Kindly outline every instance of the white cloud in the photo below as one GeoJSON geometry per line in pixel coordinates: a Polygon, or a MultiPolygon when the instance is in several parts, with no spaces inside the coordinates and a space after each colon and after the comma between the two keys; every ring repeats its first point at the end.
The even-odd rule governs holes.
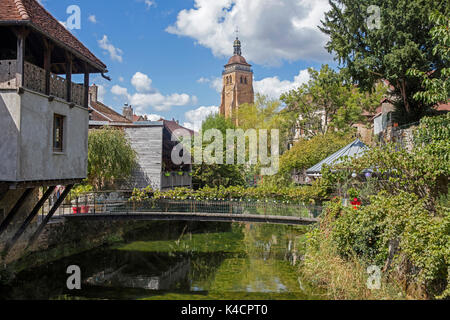
{"type": "Polygon", "coordinates": [[[148,10],[149,9],[152,7],[156,7],[156,5],[155,1],[151,0],[145,0],[144,2],[148,10]]]}
{"type": "Polygon", "coordinates": [[[151,86],[152,80],[147,75],[140,72],[138,72],[131,78],[131,83],[137,92],[130,94],[128,89],[115,84],[111,89],[111,91],[114,95],[126,98],[128,103],[134,107],[138,113],[146,113],[147,108],[152,108],[157,111],[167,111],[173,106],[178,106],[195,105],[198,101],[197,97],[184,93],[181,94],[175,93],[168,95],[164,95],[162,94],[151,86]]]}
{"type": "Polygon", "coordinates": [[[232,45],[235,35],[233,31],[239,25],[240,35],[243,45],[243,55],[249,60],[259,64],[276,65],[283,61],[310,60],[320,61],[331,60],[331,57],[324,48],[327,38],[317,27],[324,13],[330,8],[327,0],[292,0],[288,1],[270,0],[195,0],[194,8],[182,10],[178,14],[177,21],[165,30],[170,33],[193,38],[201,45],[211,49],[214,55],[220,57],[229,57],[232,53],[232,45]]]}
{"type": "Polygon", "coordinates": [[[161,119],[162,117],[163,119],[163,117],[157,114],[143,114],[143,116],[146,116],[149,121],[157,121],[161,119]]]}
{"type": "Polygon", "coordinates": [[[105,101],[104,100],[104,97],[106,93],[106,91],[105,86],[101,85],[97,85],[98,89],[97,96],[97,100],[101,102],[105,101]]]}
{"type": "Polygon", "coordinates": [[[295,76],[293,81],[285,80],[279,80],[278,76],[265,78],[258,81],[254,81],[254,89],[255,93],[259,93],[268,96],[273,99],[278,99],[282,94],[291,90],[296,89],[303,84],[309,81],[310,77],[307,69],[301,70],[297,76],[295,76]]]}
{"type": "Polygon", "coordinates": [[[132,85],[134,86],[138,93],[139,92],[147,92],[151,91],[151,87],[152,81],[147,75],[140,72],[136,72],[133,76],[131,80],[132,85]]]}
{"type": "Polygon", "coordinates": [[[88,18],[89,21],[95,24],[97,23],[96,16],[94,15],[90,15],[88,18]]]}
{"type": "Polygon", "coordinates": [[[219,112],[219,107],[215,106],[211,106],[207,107],[203,106],[196,109],[188,111],[185,114],[185,118],[187,121],[183,123],[183,126],[187,128],[195,131],[199,131],[201,128],[202,123],[206,118],[208,116],[219,112]]]}
{"type": "Polygon", "coordinates": [[[209,84],[210,87],[214,89],[218,92],[222,92],[223,83],[221,78],[210,78],[212,79],[202,77],[196,81],[199,83],[205,84],[209,84]]]}
{"type": "Polygon", "coordinates": [[[112,60],[117,60],[115,61],[122,62],[123,60],[123,52],[121,49],[117,48],[111,44],[107,36],[105,34],[102,39],[97,41],[100,48],[108,52],[112,60]]]}
{"type": "Polygon", "coordinates": [[[111,89],[111,92],[115,95],[128,97],[128,92],[127,88],[122,87],[118,85],[114,85],[111,89]]]}

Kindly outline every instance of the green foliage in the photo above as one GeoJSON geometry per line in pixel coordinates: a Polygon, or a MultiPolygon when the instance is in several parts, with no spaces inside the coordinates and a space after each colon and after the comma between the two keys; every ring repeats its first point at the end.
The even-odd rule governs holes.
{"type": "Polygon", "coordinates": [[[450,21],[449,17],[439,12],[435,12],[430,15],[430,22],[436,25],[431,29],[430,33],[433,40],[436,44],[433,50],[433,54],[439,57],[442,61],[443,69],[431,69],[427,71],[421,71],[417,69],[410,69],[407,74],[413,76],[420,78],[422,80],[422,84],[425,90],[417,92],[414,96],[415,99],[423,102],[429,104],[447,103],[450,98],[450,21]]]}
{"type": "Polygon", "coordinates": [[[325,14],[321,30],[331,38],[326,47],[329,52],[334,52],[339,63],[344,66],[354,82],[362,89],[371,90],[375,84],[382,80],[387,80],[394,87],[392,98],[398,97],[396,101],[399,109],[404,111],[408,116],[407,121],[418,120],[432,104],[416,100],[412,97],[422,89],[422,81],[408,73],[408,69],[415,69],[425,73],[435,69],[438,75],[446,63],[432,50],[437,44],[437,40],[430,32],[435,26],[435,22],[430,22],[429,17],[432,12],[438,11],[448,16],[450,7],[448,1],[430,0],[330,0],[331,10],[325,14]],[[380,19],[379,28],[370,29],[367,22],[371,15],[368,11],[369,6],[378,6],[380,10],[380,19]]]}
{"type": "Polygon", "coordinates": [[[354,139],[350,133],[345,134],[336,132],[330,132],[324,135],[318,135],[308,140],[302,139],[293,145],[294,146],[280,157],[280,167],[279,171],[275,176],[265,178],[264,183],[267,184],[273,184],[281,186],[288,185],[292,183],[291,175],[293,171],[302,172],[324,159],[348,144],[354,139]]]}
{"type": "Polygon", "coordinates": [[[295,126],[298,116],[298,114],[287,109],[280,111],[281,101],[270,99],[266,96],[257,94],[255,104],[244,104],[240,105],[238,110],[239,128],[243,129],[244,131],[250,129],[265,129],[269,131],[273,129],[279,129],[280,147],[280,153],[283,153],[287,147],[291,133],[291,129],[295,126]]]}
{"type": "MultiPolygon", "coordinates": [[[[421,124],[414,132],[415,143],[411,151],[401,148],[395,143],[391,143],[371,149],[358,159],[350,159],[330,168],[324,168],[323,173],[324,184],[332,185],[347,184],[353,172],[360,174],[367,169],[372,169],[375,177],[369,181],[372,185],[372,195],[384,190],[396,195],[402,191],[414,194],[426,200],[427,208],[431,211],[435,211],[436,205],[441,195],[448,193],[448,179],[450,172],[449,152],[450,148],[450,114],[431,118],[426,117],[421,120],[421,124]]],[[[361,184],[367,185],[366,181],[361,184]]]]}
{"type": "Polygon", "coordinates": [[[370,265],[386,266],[390,264],[406,271],[411,282],[418,284],[432,296],[450,293],[447,281],[450,258],[449,244],[450,240],[450,210],[441,208],[436,215],[432,215],[425,207],[425,201],[412,194],[401,192],[395,195],[382,192],[372,198],[370,204],[358,210],[348,207],[340,207],[336,218],[336,210],[331,225],[331,237],[342,256],[347,257],[357,256],[370,265]],[[398,244],[394,257],[389,258],[389,245],[396,240],[398,244]]]}
{"type": "Polygon", "coordinates": [[[364,92],[350,83],[349,79],[344,72],[336,72],[327,65],[323,65],[319,72],[311,68],[308,70],[311,80],[297,89],[281,95],[281,100],[288,106],[287,111],[297,113],[298,124],[304,131],[306,136],[313,136],[319,134],[324,134],[331,129],[348,131],[351,130],[352,125],[358,123],[364,123],[368,120],[362,115],[364,111],[372,112],[378,107],[382,97],[385,93],[385,88],[381,85],[374,86],[375,90],[371,93],[364,92]]]}
{"type": "MultiPolygon", "coordinates": [[[[203,163],[199,165],[194,165],[192,174],[193,180],[193,185],[201,187],[207,186],[212,187],[238,185],[244,185],[245,183],[242,166],[236,165],[230,165],[226,164],[226,153],[224,152],[223,164],[209,164],[203,163]]],[[[236,129],[230,119],[226,119],[218,113],[207,117],[202,126],[201,134],[210,129],[218,129],[226,138],[226,129],[236,129]]],[[[203,141],[203,150],[211,141],[203,141]]],[[[225,151],[226,140],[224,137],[223,147],[225,151]]]]}
{"type": "Polygon", "coordinates": [[[331,186],[340,183],[348,183],[352,172],[360,173],[369,168],[374,171],[374,177],[358,184],[347,190],[347,194],[353,193],[357,190],[360,198],[364,194],[363,206],[355,210],[353,207],[343,207],[337,200],[330,203],[322,222],[323,233],[329,234],[340,255],[349,259],[356,256],[368,264],[375,264],[396,270],[409,284],[418,284],[422,290],[432,297],[444,297],[450,295],[450,289],[448,280],[450,260],[450,209],[448,199],[448,180],[450,173],[450,164],[448,152],[450,148],[450,114],[438,117],[423,118],[420,124],[414,131],[414,145],[412,150],[401,149],[398,145],[392,143],[369,150],[360,158],[346,161],[331,168],[325,169],[323,173],[323,184],[331,186]],[[364,187],[370,183],[374,183],[370,193],[366,193],[364,187]]]}
{"type": "Polygon", "coordinates": [[[130,176],[135,165],[136,153],[131,147],[122,130],[108,127],[90,131],[88,141],[88,182],[97,189],[101,189],[112,184],[117,180],[124,179],[130,176]]]}
{"type": "Polygon", "coordinates": [[[131,199],[136,202],[149,200],[152,199],[156,200],[164,198],[167,199],[174,199],[185,200],[189,199],[198,200],[211,200],[215,199],[219,201],[231,200],[272,201],[282,201],[292,203],[307,203],[314,204],[318,201],[325,199],[326,195],[319,184],[313,184],[312,186],[292,187],[261,186],[250,188],[241,186],[217,187],[209,187],[207,186],[197,190],[193,190],[188,188],[176,188],[172,190],[162,191],[154,191],[148,188],[141,190],[135,189],[131,199]]]}

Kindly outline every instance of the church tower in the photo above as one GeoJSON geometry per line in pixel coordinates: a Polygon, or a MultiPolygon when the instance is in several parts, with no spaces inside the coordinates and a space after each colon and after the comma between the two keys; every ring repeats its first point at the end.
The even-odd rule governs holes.
{"type": "Polygon", "coordinates": [[[237,111],[240,105],[245,103],[254,104],[253,76],[253,72],[250,64],[248,64],[242,54],[240,41],[237,36],[234,45],[234,54],[225,66],[225,69],[222,74],[223,82],[223,86],[220,110],[220,114],[227,118],[231,118],[234,124],[238,125],[237,111]]]}

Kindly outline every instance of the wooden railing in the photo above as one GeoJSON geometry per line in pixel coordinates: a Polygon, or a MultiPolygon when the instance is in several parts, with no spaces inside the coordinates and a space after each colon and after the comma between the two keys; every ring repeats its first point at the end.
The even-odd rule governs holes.
{"type": "MultiPolygon", "coordinates": [[[[37,92],[44,93],[45,95],[45,70],[35,65],[25,61],[24,66],[24,87],[37,92]]],[[[0,89],[16,89],[18,86],[16,78],[17,63],[16,60],[0,60],[0,89]]],[[[51,73],[50,76],[50,95],[66,100],[67,100],[67,88],[65,79],[55,74],[51,73]]],[[[84,94],[84,86],[81,84],[72,83],[71,87],[72,91],[72,98],[70,102],[73,102],[78,105],[83,106],[84,94]]]]}

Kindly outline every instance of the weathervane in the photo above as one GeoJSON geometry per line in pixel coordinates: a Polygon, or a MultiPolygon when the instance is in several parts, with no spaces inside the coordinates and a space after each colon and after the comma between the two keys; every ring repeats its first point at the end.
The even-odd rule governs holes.
{"type": "Polygon", "coordinates": [[[239,28],[237,25],[235,30],[236,36],[237,40],[238,38],[239,32],[239,28]]]}

